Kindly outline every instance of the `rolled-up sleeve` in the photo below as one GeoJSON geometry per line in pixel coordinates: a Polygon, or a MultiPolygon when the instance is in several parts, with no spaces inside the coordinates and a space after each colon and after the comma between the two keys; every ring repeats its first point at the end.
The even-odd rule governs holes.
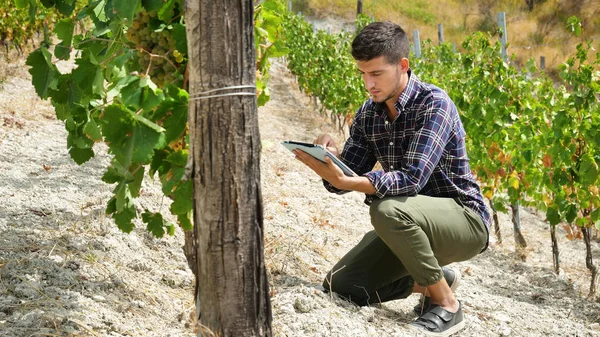
{"type": "MultiPolygon", "coordinates": [[[[342,153],[340,155],[340,159],[359,176],[367,174],[374,166],[377,160],[367,140],[364,128],[364,111],[365,105],[363,105],[355,115],[350,128],[350,135],[344,146],[342,153]]],[[[323,180],[325,188],[330,192],[340,194],[346,193],[350,191],[341,190],[335,187],[325,180],[323,180]]]]}

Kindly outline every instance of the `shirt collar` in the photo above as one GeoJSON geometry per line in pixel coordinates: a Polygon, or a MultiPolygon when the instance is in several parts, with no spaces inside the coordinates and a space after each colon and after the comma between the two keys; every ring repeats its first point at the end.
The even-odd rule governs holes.
{"type": "Polygon", "coordinates": [[[409,104],[417,95],[420,81],[415,74],[413,74],[410,68],[407,73],[409,78],[406,87],[403,91],[399,97],[397,102],[395,104],[396,110],[399,112],[404,110],[409,104]]]}
{"type": "MultiPolygon", "coordinates": [[[[418,89],[420,81],[410,68],[407,73],[409,77],[407,84],[405,88],[394,105],[396,109],[398,116],[401,112],[405,111],[406,107],[410,105],[409,103],[416,97],[418,93],[418,89]]],[[[382,117],[387,117],[385,103],[378,103],[372,102],[377,108],[382,115],[382,117]]]]}

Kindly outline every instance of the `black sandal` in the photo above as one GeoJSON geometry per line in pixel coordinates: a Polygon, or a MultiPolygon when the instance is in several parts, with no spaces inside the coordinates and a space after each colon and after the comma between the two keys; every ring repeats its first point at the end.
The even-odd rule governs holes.
{"type": "Polygon", "coordinates": [[[463,318],[462,306],[459,300],[459,307],[456,313],[449,312],[438,305],[432,305],[429,310],[422,315],[409,325],[410,328],[419,332],[427,336],[431,336],[444,337],[449,336],[459,331],[465,327],[465,322],[463,318]]]}

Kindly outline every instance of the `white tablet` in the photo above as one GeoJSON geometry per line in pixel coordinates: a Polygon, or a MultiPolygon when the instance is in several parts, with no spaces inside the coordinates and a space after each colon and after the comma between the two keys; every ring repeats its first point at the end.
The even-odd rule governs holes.
{"type": "Polygon", "coordinates": [[[285,141],[281,143],[291,151],[298,149],[303,151],[309,154],[313,157],[322,161],[325,162],[325,156],[327,156],[343,171],[345,175],[352,177],[358,175],[354,172],[338,158],[329,151],[320,145],[301,142],[291,141],[285,141]]]}

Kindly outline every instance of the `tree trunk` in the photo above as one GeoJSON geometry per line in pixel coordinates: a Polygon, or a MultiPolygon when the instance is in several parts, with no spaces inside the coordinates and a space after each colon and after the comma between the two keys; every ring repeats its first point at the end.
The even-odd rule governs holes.
{"type": "Polygon", "coordinates": [[[492,200],[488,199],[492,212],[494,224],[494,229],[497,241],[498,244],[502,244],[502,238],[497,211],[493,205],[492,200]]]}
{"type": "MultiPolygon", "coordinates": [[[[255,88],[222,89],[233,86],[254,86],[256,69],[253,30],[253,4],[251,0],[242,1],[222,0],[186,0],[185,14],[188,42],[190,155],[192,159],[187,166],[191,169],[194,186],[194,222],[196,273],[196,306],[200,324],[218,336],[271,336],[271,312],[267,276],[264,261],[262,202],[260,187],[260,143],[255,88]]],[[[199,334],[209,336],[208,331],[199,334]]]]}
{"type": "Polygon", "coordinates": [[[560,262],[559,249],[556,234],[556,228],[555,224],[550,226],[551,230],[551,237],[552,247],[553,263],[554,269],[556,274],[559,274],[560,270],[560,262]]]}
{"type": "Polygon", "coordinates": [[[586,248],[586,267],[590,270],[591,274],[591,278],[589,296],[592,297],[596,294],[596,280],[598,272],[597,268],[593,262],[593,258],[591,246],[591,228],[582,228],[583,235],[586,248]]]}
{"type": "Polygon", "coordinates": [[[514,236],[516,247],[518,249],[522,249],[527,247],[527,243],[523,235],[522,236],[520,221],[519,207],[519,203],[517,202],[513,204],[511,204],[512,212],[512,217],[514,236]]]}

